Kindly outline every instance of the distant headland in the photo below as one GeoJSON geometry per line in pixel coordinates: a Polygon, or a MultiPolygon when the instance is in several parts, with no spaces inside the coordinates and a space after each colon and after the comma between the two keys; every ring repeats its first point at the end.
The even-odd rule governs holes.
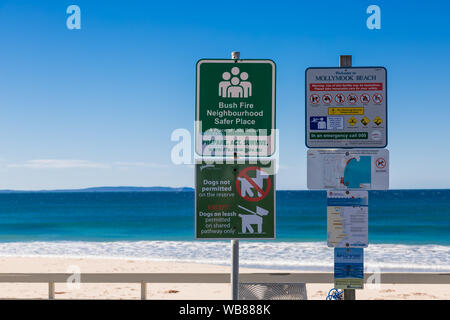
{"type": "Polygon", "coordinates": [[[151,187],[121,186],[114,187],[106,186],[101,187],[95,187],[78,189],[42,190],[0,190],[0,193],[12,193],[35,192],[193,192],[195,189],[188,187],[161,187],[157,186],[151,187]]]}

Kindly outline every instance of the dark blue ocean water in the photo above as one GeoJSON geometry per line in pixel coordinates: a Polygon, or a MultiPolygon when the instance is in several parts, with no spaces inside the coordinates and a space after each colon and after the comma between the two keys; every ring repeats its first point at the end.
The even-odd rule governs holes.
{"type": "MultiPolygon", "coordinates": [[[[22,193],[0,194],[0,242],[35,241],[57,241],[61,240],[76,241],[155,240],[194,240],[194,192],[131,192],[79,193],[56,193],[22,193]]],[[[390,190],[390,191],[369,191],[369,237],[371,243],[414,244],[433,244],[450,245],[450,190],[390,190]]],[[[277,191],[277,241],[326,241],[326,193],[321,191],[277,191]]]]}

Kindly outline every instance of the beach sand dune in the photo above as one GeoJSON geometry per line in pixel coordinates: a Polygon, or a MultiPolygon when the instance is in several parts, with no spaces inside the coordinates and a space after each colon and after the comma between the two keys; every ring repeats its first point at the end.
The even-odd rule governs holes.
{"type": "MultiPolygon", "coordinates": [[[[121,259],[42,257],[1,257],[0,262],[0,273],[65,273],[79,270],[83,273],[203,273],[222,273],[231,271],[229,267],[204,264],[121,259]]],[[[147,299],[186,299],[203,300],[230,299],[230,284],[149,284],[147,286],[147,299]]],[[[140,299],[140,284],[80,284],[79,288],[58,282],[55,286],[55,299],[140,299]]],[[[399,299],[403,300],[418,299],[443,299],[450,300],[450,285],[416,285],[382,284],[378,289],[357,290],[357,299],[399,299]]],[[[0,283],[0,299],[48,299],[48,284],[0,283]]],[[[307,284],[308,299],[324,299],[333,284],[307,284]]],[[[252,272],[290,272],[286,270],[274,270],[241,268],[241,273],[252,272]]]]}

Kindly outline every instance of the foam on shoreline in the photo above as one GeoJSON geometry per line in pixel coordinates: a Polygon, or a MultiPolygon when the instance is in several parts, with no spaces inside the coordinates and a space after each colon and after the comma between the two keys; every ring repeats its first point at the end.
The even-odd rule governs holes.
{"type": "MultiPolygon", "coordinates": [[[[92,242],[76,241],[56,241],[54,242],[10,242],[0,243],[0,257],[50,257],[85,258],[108,258],[184,262],[200,263],[222,265],[228,265],[230,260],[230,242],[216,241],[135,241],[92,242]]],[[[333,249],[327,247],[325,242],[251,242],[241,241],[240,246],[240,267],[268,269],[285,269],[303,271],[316,271],[333,272],[333,249]]],[[[450,246],[432,245],[371,244],[365,251],[365,266],[367,272],[450,272],[450,246]]]]}

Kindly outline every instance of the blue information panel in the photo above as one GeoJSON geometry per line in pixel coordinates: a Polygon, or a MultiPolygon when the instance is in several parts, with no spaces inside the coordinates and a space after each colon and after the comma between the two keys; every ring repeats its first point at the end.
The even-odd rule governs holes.
{"type": "Polygon", "coordinates": [[[335,288],[340,289],[363,289],[364,283],[364,259],[363,248],[334,248],[334,278],[335,288]]]}
{"type": "Polygon", "coordinates": [[[321,117],[310,117],[310,130],[340,130],[344,129],[344,118],[340,116],[323,116],[321,117]]]}

